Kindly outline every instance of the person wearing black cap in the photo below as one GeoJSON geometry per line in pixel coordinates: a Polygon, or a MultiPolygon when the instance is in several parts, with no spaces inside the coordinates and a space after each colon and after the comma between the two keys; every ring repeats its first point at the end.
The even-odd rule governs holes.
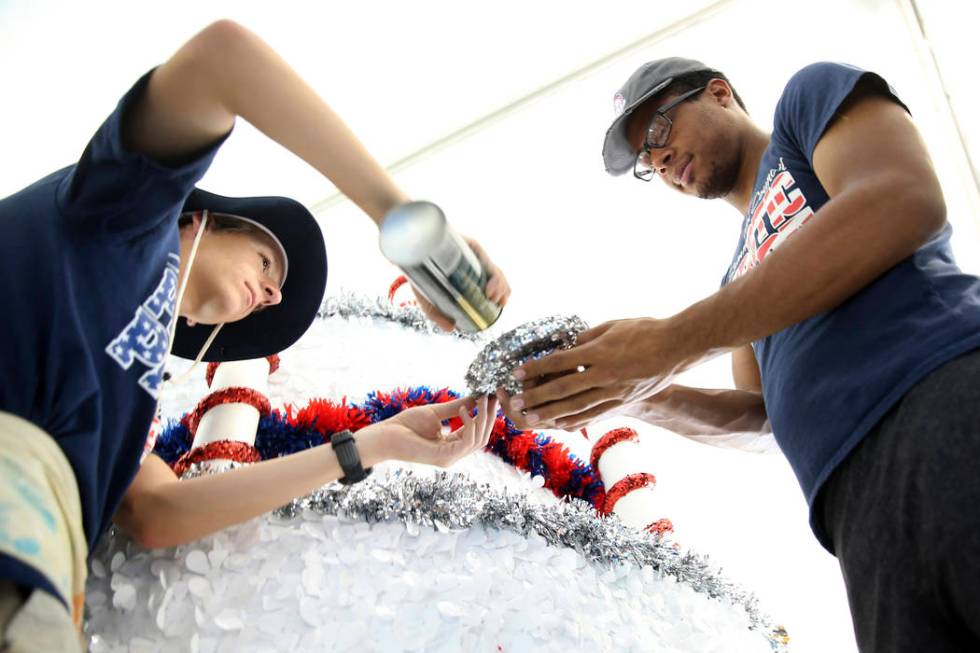
{"type": "Polygon", "coordinates": [[[605,135],[603,158],[607,172],[647,181],[657,176],[675,191],[705,199],[723,198],[743,216],[740,239],[719,291],[670,318],[610,321],[582,334],[574,348],[527,364],[514,375],[524,381],[524,392],[502,400],[510,417],[521,426],[576,428],[615,413],[631,415],[704,443],[730,447],[770,432],[789,461],[810,506],[810,526],[823,547],[838,557],[844,576],[858,644],[865,651],[980,650],[980,489],[975,462],[980,455],[980,278],[962,273],[953,260],[944,200],[936,172],[905,106],[883,77],[848,65],[821,62],[805,67],[790,79],[776,107],[771,135],[756,127],[727,77],[697,61],[670,57],[642,65],[615,96],[617,116],[605,135]],[[732,352],[735,390],[705,390],[672,383],[675,375],[726,352],[732,352]]]}
{"type": "MultiPolygon", "coordinates": [[[[142,470],[140,459],[162,387],[167,353],[200,360],[239,360],[273,355],[295,342],[311,324],[324,294],[327,266],[322,234],[312,215],[296,201],[277,197],[227,198],[195,188],[239,116],[311,164],[378,223],[389,210],[409,200],[323,101],[260,39],[235,23],[220,20],[194,37],[163,64],[138,80],[90,141],[79,161],[0,201],[0,272],[9,309],[0,322],[0,557],[0,650],[77,651],[87,553],[108,525],[139,468],[144,500],[162,481],[152,455],[142,470]]],[[[391,457],[445,465],[487,442],[495,400],[462,400],[405,414],[355,436],[365,466],[391,457]],[[440,421],[461,414],[465,425],[452,438],[440,437],[440,421]]],[[[300,494],[345,474],[331,447],[320,447],[307,455],[250,468],[247,484],[300,494]]],[[[476,245],[489,271],[488,297],[503,305],[509,292],[505,278],[476,245]]],[[[429,304],[420,302],[431,318],[446,328],[453,326],[429,304]]],[[[236,483],[229,473],[215,478],[216,484],[236,483]]]]}

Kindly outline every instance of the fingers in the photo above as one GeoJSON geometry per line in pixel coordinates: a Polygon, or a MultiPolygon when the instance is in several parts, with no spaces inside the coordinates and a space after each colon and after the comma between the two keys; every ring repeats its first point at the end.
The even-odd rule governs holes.
{"type": "Polygon", "coordinates": [[[608,331],[617,321],[609,321],[591,329],[589,329],[579,334],[576,339],[576,346],[582,346],[594,340],[608,331]]]}
{"type": "Polygon", "coordinates": [[[537,377],[553,374],[568,373],[574,371],[581,372],[592,364],[591,357],[594,353],[590,344],[611,329],[619,320],[607,322],[578,334],[575,346],[569,349],[559,351],[534,361],[530,361],[521,366],[514,371],[514,378],[521,381],[530,381],[537,377]]]}
{"type": "Polygon", "coordinates": [[[481,449],[487,446],[492,435],[495,424],[496,424],[498,408],[499,406],[497,397],[488,397],[486,409],[486,423],[484,426],[484,432],[480,440],[479,445],[481,449]]]}
{"type": "Polygon", "coordinates": [[[556,427],[563,430],[572,431],[588,426],[593,422],[611,417],[614,413],[623,403],[618,400],[609,400],[601,403],[583,412],[577,414],[564,417],[556,420],[556,427]]]}
{"type": "Polygon", "coordinates": [[[539,421],[554,424],[563,419],[568,419],[594,408],[612,399],[610,391],[603,389],[596,389],[576,395],[564,400],[554,402],[535,408],[535,413],[539,421]]]}
{"type": "Polygon", "coordinates": [[[495,270],[489,278],[485,291],[489,300],[501,306],[505,306],[511,293],[510,287],[506,279],[499,270],[495,270]]]}
{"type": "MultiPolygon", "coordinates": [[[[601,410],[596,411],[595,415],[601,414],[621,404],[621,400],[614,397],[614,391],[603,388],[597,388],[573,395],[566,399],[545,404],[529,409],[518,411],[513,410],[514,400],[511,400],[511,408],[507,412],[508,417],[520,428],[524,429],[533,428],[567,428],[572,425],[577,425],[585,418],[580,416],[601,406],[606,406],[601,410]]],[[[588,419],[594,419],[594,415],[590,412],[588,419]]]]}
{"type": "Polygon", "coordinates": [[[487,422],[487,408],[488,398],[484,396],[477,401],[475,409],[475,420],[472,431],[469,434],[470,449],[465,453],[469,453],[477,448],[482,439],[485,426],[487,422]]]}
{"type": "Polygon", "coordinates": [[[524,429],[530,428],[527,417],[527,413],[521,409],[512,407],[511,398],[502,389],[497,391],[497,397],[505,416],[519,428],[524,429]]]}
{"type": "Polygon", "coordinates": [[[466,406],[467,412],[474,406],[475,402],[472,397],[463,397],[451,401],[430,405],[432,410],[439,419],[444,421],[456,416],[459,412],[462,406],[466,406]]]}
{"type": "Polygon", "coordinates": [[[542,384],[528,388],[510,399],[510,405],[512,409],[522,411],[526,415],[533,413],[541,414],[540,408],[553,402],[564,400],[588,391],[601,387],[594,372],[587,370],[583,372],[566,374],[542,384]]]}
{"type": "Polygon", "coordinates": [[[440,311],[417,290],[412,286],[415,293],[418,305],[423,311],[428,319],[431,321],[440,329],[447,332],[451,332],[456,328],[453,320],[440,311]]]}
{"type": "Polygon", "coordinates": [[[489,300],[501,306],[505,305],[511,293],[509,284],[505,276],[498,266],[493,263],[486,251],[476,240],[466,237],[464,239],[471,248],[483,265],[487,273],[488,281],[484,292],[489,300]]]}
{"type": "Polygon", "coordinates": [[[588,362],[582,354],[587,354],[576,347],[571,349],[558,351],[536,360],[529,361],[513,371],[514,378],[520,381],[529,380],[541,376],[552,374],[566,373],[576,371],[580,365],[587,366],[588,362]]]}
{"type": "MultiPolygon", "coordinates": [[[[510,403],[511,398],[503,388],[498,388],[495,397],[501,409],[504,413],[504,415],[514,421],[514,419],[511,413],[512,409],[510,403]]],[[[520,410],[518,409],[516,414],[520,415],[520,410]]]]}
{"type": "Polygon", "coordinates": [[[458,416],[461,417],[463,424],[457,431],[457,438],[465,439],[471,435],[478,417],[473,415],[471,407],[465,404],[458,407],[458,416]]]}
{"type": "Polygon", "coordinates": [[[496,414],[496,398],[484,395],[477,401],[476,410],[476,415],[477,419],[474,430],[473,436],[474,448],[486,446],[485,445],[489,438],[489,434],[492,429],[496,414]]]}
{"type": "Polygon", "coordinates": [[[488,397],[484,396],[479,398],[472,404],[464,403],[458,407],[458,415],[463,422],[462,426],[453,433],[451,438],[447,440],[447,447],[446,456],[442,464],[446,467],[474,450],[482,441],[488,418],[488,397]]]}

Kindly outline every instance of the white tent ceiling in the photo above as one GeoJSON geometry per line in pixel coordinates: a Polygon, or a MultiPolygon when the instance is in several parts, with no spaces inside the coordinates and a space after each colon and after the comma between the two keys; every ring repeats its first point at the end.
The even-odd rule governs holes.
{"type": "MultiPolygon", "coordinates": [[[[675,53],[700,59],[727,72],[759,123],[766,127],[783,84],[796,69],[818,59],[845,61],[882,73],[909,105],[933,154],[946,192],[956,251],[964,268],[980,273],[980,200],[974,164],[980,162],[980,121],[972,110],[979,100],[971,75],[979,51],[957,2],[920,3],[918,15],[908,0],[828,0],[824,2],[731,0],[709,3],[502,1],[492,3],[364,0],[357,2],[91,2],[0,0],[0,197],[77,158],[89,136],[131,83],[209,21],[221,17],[235,18],[269,41],[347,121],[380,161],[398,165],[396,178],[410,194],[440,202],[461,231],[477,236],[509,274],[515,290],[503,327],[554,312],[577,312],[591,322],[637,315],[667,316],[715,290],[733,250],[739,217],[726,206],[677,197],[663,188],[605,176],[600,159],[601,138],[612,115],[612,93],[640,62],[675,53]]],[[[684,542],[710,554],[760,594],[763,606],[788,625],[799,651],[854,650],[844,595],[833,559],[821,551],[807,531],[805,505],[783,460],[709,451],[661,436],[654,470],[684,542]]],[[[342,286],[377,293],[385,289],[395,273],[377,254],[373,226],[348,203],[337,202],[330,183],[241,123],[201,185],[224,194],[288,194],[315,208],[325,229],[331,261],[330,292],[342,286]]],[[[688,383],[716,386],[730,385],[726,361],[718,360],[689,375],[688,383]]]]}

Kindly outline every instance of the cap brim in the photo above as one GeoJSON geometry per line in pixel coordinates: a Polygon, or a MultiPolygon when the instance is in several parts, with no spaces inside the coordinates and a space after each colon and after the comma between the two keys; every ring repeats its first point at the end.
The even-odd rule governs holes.
{"type": "MultiPolygon", "coordinates": [[[[266,227],[279,239],[289,258],[289,273],[282,289],[282,301],[238,321],[225,324],[203,358],[207,361],[232,361],[264,357],[285,350],[299,339],[310,326],[322,302],[327,280],[327,258],[322,232],[312,214],[301,203],[282,197],[230,198],[195,189],[184,204],[184,212],[205,210],[245,217],[266,227]]],[[[190,359],[196,357],[213,329],[211,325],[188,326],[185,318],[179,318],[172,350],[175,355],[190,359]]]]}
{"type": "Polygon", "coordinates": [[[632,170],[636,159],[636,153],[626,138],[626,130],[630,117],[636,108],[653,98],[667,87],[674,79],[668,78],[625,107],[622,113],[613,120],[605,135],[602,153],[606,172],[617,177],[632,170]]]}

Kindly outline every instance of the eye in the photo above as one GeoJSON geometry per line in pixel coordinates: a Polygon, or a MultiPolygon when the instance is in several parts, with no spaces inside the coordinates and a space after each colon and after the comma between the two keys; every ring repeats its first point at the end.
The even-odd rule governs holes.
{"type": "Polygon", "coordinates": [[[260,252],[260,256],[262,261],[262,266],[263,272],[268,272],[271,266],[271,260],[265,255],[260,252]]]}

